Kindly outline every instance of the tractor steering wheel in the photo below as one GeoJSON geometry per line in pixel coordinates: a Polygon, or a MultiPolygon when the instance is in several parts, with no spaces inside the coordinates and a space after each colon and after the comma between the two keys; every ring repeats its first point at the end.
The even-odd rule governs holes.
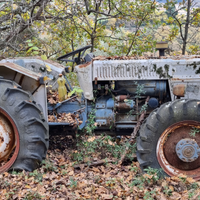
{"type": "Polygon", "coordinates": [[[82,59],[85,52],[88,48],[92,47],[92,45],[88,45],[88,46],[83,47],[74,51],[64,55],[56,59],[58,60],[67,62],[71,62],[75,63],[74,62],[78,65],[79,64],[81,64],[81,59],[82,59]],[[78,53],[78,57],[75,57],[75,58],[71,60],[67,59],[68,57],[73,56],[76,54],[78,53]],[[81,53],[82,51],[82,55],[81,53]]]}

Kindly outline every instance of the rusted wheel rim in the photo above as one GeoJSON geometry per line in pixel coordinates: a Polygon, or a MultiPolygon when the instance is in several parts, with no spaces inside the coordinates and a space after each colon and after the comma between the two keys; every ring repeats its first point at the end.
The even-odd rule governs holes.
{"type": "Polygon", "coordinates": [[[188,120],[189,121],[183,121],[176,123],[172,125],[164,131],[158,141],[157,146],[156,152],[159,164],[168,175],[172,176],[176,175],[181,174],[181,173],[192,177],[197,180],[199,180],[200,178],[200,155],[195,161],[191,162],[185,162],[181,160],[178,156],[176,151],[176,147],[177,143],[183,139],[187,138],[188,139],[194,139],[199,146],[200,146],[200,133],[196,133],[194,137],[192,136],[191,135],[191,130],[194,128],[200,129],[200,123],[196,121],[192,121],[188,120]]]}
{"type": "Polygon", "coordinates": [[[17,157],[19,150],[19,134],[16,126],[14,122],[7,112],[0,108],[0,173],[7,171],[13,164],[15,161],[17,157]]]}

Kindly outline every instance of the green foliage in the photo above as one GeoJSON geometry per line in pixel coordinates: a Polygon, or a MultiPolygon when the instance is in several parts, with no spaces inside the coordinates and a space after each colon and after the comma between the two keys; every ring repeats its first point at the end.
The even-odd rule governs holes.
{"type": "Polygon", "coordinates": [[[177,43],[181,45],[182,54],[185,54],[186,50],[190,53],[195,54],[193,53],[197,53],[196,49],[193,45],[199,42],[199,34],[198,34],[200,27],[199,21],[200,17],[200,10],[197,8],[195,8],[195,1],[186,1],[185,5],[181,3],[177,4],[177,0],[170,0],[172,1],[168,1],[163,5],[166,9],[167,19],[164,21],[168,24],[166,24],[166,28],[169,32],[166,36],[166,40],[171,41],[169,42],[177,43]],[[180,7],[176,8],[175,4],[179,6],[180,7]],[[187,45],[189,47],[186,49],[187,45]]]}
{"type": "Polygon", "coordinates": [[[131,165],[131,169],[130,170],[134,172],[138,172],[139,170],[140,169],[132,164],[131,165]]]}
{"type": "Polygon", "coordinates": [[[23,199],[24,200],[34,200],[38,199],[36,200],[43,199],[43,196],[38,193],[39,192],[32,191],[28,191],[23,199]]]}
{"type": "Polygon", "coordinates": [[[28,40],[26,41],[28,46],[28,50],[26,52],[27,55],[31,55],[29,54],[34,55],[40,54],[39,53],[39,49],[36,45],[35,47],[33,42],[32,44],[31,41],[32,40],[28,40]]]}
{"type": "MultiPolygon", "coordinates": [[[[143,175],[140,174],[135,176],[133,179],[132,183],[130,184],[130,188],[131,187],[135,186],[141,190],[145,188],[147,184],[153,183],[151,184],[156,184],[157,180],[158,181],[160,177],[159,173],[160,175],[160,170],[151,168],[150,167],[144,170],[148,173],[147,174],[143,174],[143,175]]],[[[150,191],[149,193],[149,191],[145,193],[145,199],[151,199],[151,196],[156,193],[155,192],[154,190],[150,191]]],[[[134,170],[137,170],[135,167],[134,170]]]]}
{"type": "MultiPolygon", "coordinates": [[[[85,135],[81,136],[83,137],[78,138],[77,145],[77,151],[72,154],[72,157],[74,161],[79,162],[85,161],[90,162],[93,157],[99,157],[99,159],[104,159],[108,157],[114,157],[115,159],[119,159],[124,151],[126,147],[125,145],[116,144],[116,143],[111,136],[107,135],[96,136],[90,134],[89,136],[85,135]]],[[[133,160],[133,155],[136,151],[136,144],[130,146],[128,154],[126,155],[126,159],[133,160]]],[[[127,145],[129,144],[127,141],[127,145]]]]}
{"type": "Polygon", "coordinates": [[[85,127],[84,126],[84,131],[85,129],[86,133],[91,135],[94,131],[94,130],[96,127],[95,120],[95,116],[96,110],[94,109],[92,109],[89,114],[88,117],[87,123],[85,127]]]}
{"type": "Polygon", "coordinates": [[[105,183],[108,188],[113,188],[115,186],[116,178],[110,178],[110,179],[105,182],[107,183],[105,183]]]}
{"type": "Polygon", "coordinates": [[[198,128],[192,127],[192,128],[189,134],[190,136],[195,137],[197,132],[198,134],[200,131],[198,128]]]}
{"type": "Polygon", "coordinates": [[[61,174],[64,176],[68,174],[67,170],[63,170],[65,169],[61,170],[61,174]]]}
{"type": "MultiPolygon", "coordinates": [[[[96,51],[97,54],[112,55],[142,55],[142,53],[148,51],[153,52],[153,48],[155,45],[154,38],[148,30],[148,27],[152,27],[153,18],[157,4],[149,0],[143,0],[131,1],[127,0],[121,1],[117,0],[113,1],[106,0],[99,3],[93,0],[86,3],[82,0],[69,1],[66,6],[66,1],[62,0],[56,0],[46,4],[40,15],[46,17],[39,17],[36,21],[31,14],[33,12],[29,9],[24,13],[20,13],[23,22],[27,22],[31,20],[34,31],[30,29],[30,22],[27,27],[31,31],[26,35],[24,34],[20,41],[15,46],[15,39],[12,44],[15,48],[9,47],[9,52],[4,53],[4,56],[11,55],[15,56],[32,55],[44,55],[48,58],[56,59],[56,57],[66,54],[66,52],[70,52],[85,44],[92,44],[92,48],[91,51],[96,51]],[[128,27],[129,31],[124,30],[128,27]]],[[[1,11],[0,18],[10,13],[11,19],[5,22],[4,26],[12,27],[13,23],[18,26],[17,20],[19,20],[16,14],[12,13],[13,8],[14,6],[18,7],[21,3],[15,1],[11,3],[7,3],[6,9],[1,11]]],[[[27,1],[27,7],[29,3],[35,1],[27,1]]],[[[5,34],[12,31],[5,30],[5,34]]],[[[23,26],[25,34],[26,27],[23,26]]]]}
{"type": "Polygon", "coordinates": [[[41,55],[41,57],[43,60],[47,60],[47,56],[45,55],[41,55]]]}
{"type": "Polygon", "coordinates": [[[195,55],[199,54],[200,49],[199,46],[200,45],[193,44],[195,45],[190,45],[188,48],[188,52],[193,55],[195,55]]]}
{"type": "Polygon", "coordinates": [[[194,198],[192,197],[196,194],[196,190],[199,189],[199,184],[196,182],[193,183],[188,185],[187,184],[187,188],[189,192],[188,193],[188,197],[189,199],[194,198]]]}
{"type": "Polygon", "coordinates": [[[154,197],[153,197],[156,193],[156,191],[154,190],[149,191],[145,192],[144,196],[144,200],[154,200],[154,197]]]}
{"type": "Polygon", "coordinates": [[[140,190],[144,188],[144,180],[142,176],[138,176],[140,177],[134,177],[132,183],[131,182],[130,187],[137,186],[140,190]]]}
{"type": "Polygon", "coordinates": [[[77,186],[77,181],[73,178],[71,176],[70,181],[70,187],[72,188],[76,188],[77,186]]]}
{"type": "Polygon", "coordinates": [[[35,171],[29,173],[29,176],[33,176],[35,178],[36,182],[42,182],[43,178],[43,174],[37,170],[33,170],[35,171]]]}
{"type": "Polygon", "coordinates": [[[168,188],[170,187],[166,186],[165,185],[163,192],[167,197],[168,195],[168,197],[172,195],[172,190],[168,188]]]}
{"type": "Polygon", "coordinates": [[[6,199],[9,200],[10,199],[10,195],[11,196],[15,193],[13,192],[9,192],[7,193],[6,194],[6,199]]]}
{"type": "Polygon", "coordinates": [[[188,189],[195,189],[195,190],[199,188],[199,184],[196,182],[193,183],[188,186],[188,189]]]}
{"type": "Polygon", "coordinates": [[[140,110],[140,114],[144,111],[146,111],[148,107],[148,104],[144,104],[144,106],[143,104],[140,110]]]}
{"type": "Polygon", "coordinates": [[[1,182],[2,189],[3,188],[5,188],[10,187],[8,186],[12,184],[7,181],[3,181],[5,182],[1,182]]]}
{"type": "Polygon", "coordinates": [[[143,170],[148,174],[152,176],[152,178],[151,178],[154,182],[158,181],[161,176],[162,172],[162,168],[158,169],[154,169],[154,168],[149,167],[143,170]]]}
{"type": "Polygon", "coordinates": [[[58,170],[56,166],[53,164],[55,163],[53,163],[49,160],[45,159],[47,160],[43,160],[42,163],[42,167],[44,170],[44,172],[48,172],[52,171],[56,172],[58,170]]]}
{"type": "Polygon", "coordinates": [[[14,175],[22,175],[24,174],[20,171],[14,171],[14,169],[11,173],[14,175]]]}
{"type": "Polygon", "coordinates": [[[66,76],[72,86],[74,87],[78,86],[76,87],[80,87],[77,77],[77,74],[74,72],[69,72],[71,73],[67,73],[66,76]]]}
{"type": "Polygon", "coordinates": [[[0,17],[5,20],[1,22],[2,29],[0,34],[3,42],[0,45],[1,55],[5,57],[16,56],[32,56],[37,55],[48,58],[55,59],[60,56],[70,52],[80,47],[88,44],[92,44],[91,50],[98,55],[131,55],[138,56],[142,55],[146,52],[154,53],[156,40],[167,40],[173,44],[182,44],[185,39],[189,48],[186,50],[191,54],[198,53],[197,48],[199,43],[200,9],[194,6],[195,2],[192,2],[189,15],[189,31],[186,37],[185,32],[187,21],[186,13],[188,4],[183,5],[179,4],[179,8],[176,10],[176,0],[167,1],[164,5],[166,11],[160,10],[162,4],[149,0],[140,0],[134,1],[124,0],[122,1],[118,0],[114,1],[106,0],[96,4],[96,0],[87,1],[79,0],[69,1],[66,6],[66,1],[62,0],[56,0],[50,3],[46,1],[45,6],[39,17],[35,19],[32,14],[37,13],[37,6],[29,6],[37,2],[33,1],[27,1],[23,5],[26,11],[16,12],[12,12],[20,7],[20,1],[7,1],[1,8],[0,17]],[[28,26],[22,25],[19,21],[19,15],[21,19],[20,22],[24,23],[28,26]],[[163,29],[167,29],[167,33],[165,34],[163,29]],[[15,32],[11,29],[15,26],[15,32]],[[34,12],[30,9],[34,7],[34,12]]]}
{"type": "Polygon", "coordinates": [[[74,86],[72,91],[68,93],[69,98],[70,97],[74,94],[77,94],[79,97],[81,93],[82,95],[83,90],[80,88],[75,86],[75,88],[74,86]]]}
{"type": "Polygon", "coordinates": [[[186,183],[187,177],[185,176],[179,176],[179,179],[184,183],[186,183]]]}
{"type": "Polygon", "coordinates": [[[195,195],[195,191],[193,190],[188,193],[188,198],[190,199],[195,195]]]}
{"type": "Polygon", "coordinates": [[[135,98],[141,98],[141,96],[143,93],[144,95],[146,91],[144,91],[144,84],[138,84],[138,83],[136,80],[135,83],[137,85],[135,98]]]}

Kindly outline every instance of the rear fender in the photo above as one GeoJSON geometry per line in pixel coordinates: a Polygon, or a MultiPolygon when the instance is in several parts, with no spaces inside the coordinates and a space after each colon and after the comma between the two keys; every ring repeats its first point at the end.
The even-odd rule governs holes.
{"type": "Polygon", "coordinates": [[[14,81],[19,85],[21,86],[23,90],[30,92],[33,96],[35,101],[42,106],[45,118],[46,118],[47,121],[47,100],[46,87],[43,83],[41,75],[24,68],[14,63],[11,63],[8,62],[4,63],[0,63],[0,76],[1,76],[6,79],[13,81],[14,81]]]}

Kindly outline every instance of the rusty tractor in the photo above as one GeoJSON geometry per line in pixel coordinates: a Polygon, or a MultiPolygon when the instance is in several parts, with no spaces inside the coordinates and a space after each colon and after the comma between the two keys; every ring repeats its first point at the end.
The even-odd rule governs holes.
{"type": "Polygon", "coordinates": [[[91,46],[87,46],[58,58],[59,61],[67,62],[71,61],[77,64],[75,68],[81,89],[83,90],[82,98],[78,99],[75,95],[70,98],[55,104],[47,102],[45,82],[43,77],[37,72],[43,70],[43,76],[49,75],[45,68],[46,64],[50,65],[54,72],[52,80],[56,80],[61,72],[66,79],[66,86],[68,91],[74,90],[64,74],[68,72],[68,67],[64,68],[59,64],[51,61],[44,61],[34,58],[23,58],[7,59],[0,62],[0,74],[3,78],[0,79],[1,88],[0,95],[0,122],[1,133],[0,142],[1,172],[10,169],[24,169],[30,171],[36,168],[45,157],[48,146],[48,129],[52,132],[59,132],[65,134],[73,134],[77,127],[68,122],[48,122],[47,115],[55,115],[55,113],[74,113],[74,118],[80,129],[84,128],[87,124],[89,114],[93,112],[95,116],[96,133],[105,133],[116,136],[121,135],[130,135],[135,127],[141,114],[141,110],[145,109],[146,116],[137,134],[137,158],[142,169],[150,167],[159,169],[162,168],[164,174],[171,176],[183,173],[196,179],[200,179],[200,92],[200,56],[166,56],[150,58],[123,57],[95,57],[91,52],[84,57],[85,51],[91,46]],[[145,108],[144,105],[148,98],[148,103],[145,108]],[[71,55],[73,59],[68,59],[71,55]],[[78,54],[76,58],[73,57],[78,54]]]}

